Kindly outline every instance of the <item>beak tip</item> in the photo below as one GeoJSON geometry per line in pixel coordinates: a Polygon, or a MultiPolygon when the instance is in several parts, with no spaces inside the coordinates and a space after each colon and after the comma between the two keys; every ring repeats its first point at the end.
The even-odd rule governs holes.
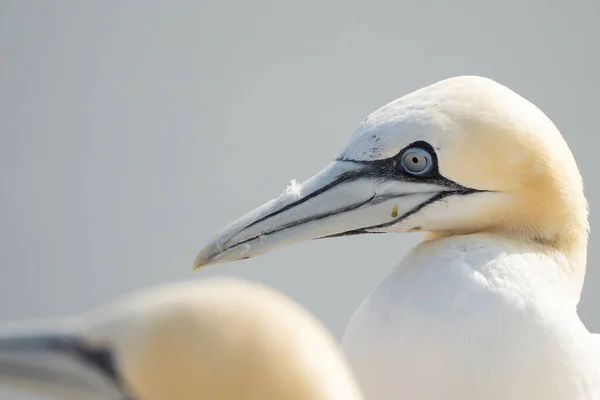
{"type": "Polygon", "coordinates": [[[201,268],[209,265],[213,263],[213,256],[207,249],[208,245],[199,252],[194,261],[192,269],[194,272],[201,268]]]}

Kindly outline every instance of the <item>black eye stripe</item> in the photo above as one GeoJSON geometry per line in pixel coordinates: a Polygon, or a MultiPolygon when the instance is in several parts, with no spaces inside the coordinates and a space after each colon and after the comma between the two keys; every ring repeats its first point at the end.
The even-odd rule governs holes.
{"type": "Polygon", "coordinates": [[[439,173],[437,154],[432,146],[428,143],[424,141],[416,141],[406,146],[397,154],[391,157],[385,159],[371,160],[355,160],[348,158],[338,157],[336,161],[350,162],[365,165],[367,168],[359,173],[363,176],[378,177],[384,179],[393,179],[416,183],[423,182],[447,186],[454,189],[460,190],[464,189],[464,187],[446,178],[439,173]],[[419,148],[425,150],[432,157],[432,167],[426,174],[417,175],[405,172],[398,166],[402,157],[410,148],[419,148]]]}

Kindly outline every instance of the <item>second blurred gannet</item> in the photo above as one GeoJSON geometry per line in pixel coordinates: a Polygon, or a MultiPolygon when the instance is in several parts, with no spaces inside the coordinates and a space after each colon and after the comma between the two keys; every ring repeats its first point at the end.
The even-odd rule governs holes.
{"type": "Polygon", "coordinates": [[[373,112],[359,126],[352,140],[337,159],[315,176],[228,225],[206,245],[195,260],[195,267],[252,257],[279,247],[312,239],[381,232],[426,232],[425,240],[412,250],[362,303],[348,324],[342,343],[367,400],[438,400],[442,399],[479,400],[588,400],[600,398],[600,357],[598,336],[589,333],[576,313],[585,274],[588,233],[588,211],[581,178],[574,157],[557,128],[541,110],[505,86],[483,77],[463,76],[440,81],[398,99],[373,112]]]}
{"type": "Polygon", "coordinates": [[[82,317],[33,324],[17,323],[11,327],[0,324],[0,386],[62,400],[351,400],[364,400],[338,347],[330,334],[315,317],[281,293],[261,284],[227,278],[188,283],[167,285],[142,291],[82,317]]]}

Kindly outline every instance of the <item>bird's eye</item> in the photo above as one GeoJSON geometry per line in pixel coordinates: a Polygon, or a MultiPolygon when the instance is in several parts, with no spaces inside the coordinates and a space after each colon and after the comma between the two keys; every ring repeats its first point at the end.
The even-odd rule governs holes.
{"type": "Polygon", "coordinates": [[[427,151],[423,149],[417,147],[413,147],[406,150],[403,154],[400,161],[400,165],[404,171],[410,174],[415,175],[422,175],[426,174],[432,170],[433,166],[433,158],[431,154],[427,151]]]}

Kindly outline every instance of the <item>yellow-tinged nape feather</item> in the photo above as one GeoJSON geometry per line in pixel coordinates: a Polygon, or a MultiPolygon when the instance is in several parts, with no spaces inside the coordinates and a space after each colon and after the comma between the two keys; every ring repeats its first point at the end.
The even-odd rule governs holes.
{"type": "Polygon", "coordinates": [[[314,316],[278,291],[260,284],[227,278],[206,280],[187,284],[173,285],[143,293],[109,308],[107,312],[90,331],[91,338],[101,343],[111,343],[118,355],[118,367],[126,383],[137,399],[144,400],[276,400],[358,400],[362,398],[335,340],[314,316]]]}
{"type": "Polygon", "coordinates": [[[438,153],[440,169],[443,175],[467,187],[490,191],[497,194],[496,199],[490,196],[486,204],[478,203],[464,208],[469,210],[468,216],[452,220],[447,229],[430,232],[429,239],[459,233],[490,232],[547,246],[550,251],[560,251],[572,260],[570,274],[576,286],[581,288],[585,273],[587,243],[589,230],[587,201],[584,195],[582,179],[572,153],[563,137],[552,121],[535,105],[506,87],[489,79],[473,76],[463,76],[442,81],[403,97],[402,102],[428,104],[431,119],[438,122],[437,136],[431,140],[438,153]]]}

